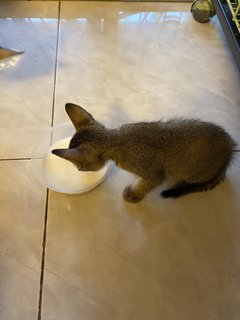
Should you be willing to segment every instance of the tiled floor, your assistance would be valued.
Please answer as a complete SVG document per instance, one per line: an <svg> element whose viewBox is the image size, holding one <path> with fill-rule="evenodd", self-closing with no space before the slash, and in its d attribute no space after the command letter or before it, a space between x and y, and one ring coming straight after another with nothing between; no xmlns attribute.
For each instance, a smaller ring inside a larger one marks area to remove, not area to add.
<svg viewBox="0 0 240 320"><path fill-rule="evenodd" d="M68 120L63 108L66 102L75 102L85 107L99 120L111 127L131 121L166 119L176 116L197 117L217 122L226 128L240 145L240 78L216 16L209 24L197 24L189 12L190 4L160 3L48 2L0 1L0 46L26 52L22 56L0 61L0 281L0 320L7 320L157 320L239 320L240 309L240 154L229 170L227 178L220 186L211 192L190 195L176 200L163 200L155 190L138 204L127 204L121 197L122 188L134 177L116 167L108 179L93 191L81 196L71 196L48 191L34 180L30 167L31 150L38 136L49 126ZM42 252L42 241L46 250Z"/></svg>

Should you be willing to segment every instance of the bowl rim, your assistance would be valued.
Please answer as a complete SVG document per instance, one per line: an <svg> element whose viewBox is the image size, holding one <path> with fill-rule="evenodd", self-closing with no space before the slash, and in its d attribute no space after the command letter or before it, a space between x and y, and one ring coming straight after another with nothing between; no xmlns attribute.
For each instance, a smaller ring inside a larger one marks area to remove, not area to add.
<svg viewBox="0 0 240 320"><path fill-rule="evenodd" d="M45 137L54 132L54 131L64 127L71 127L75 130L74 125L70 122L63 122L65 123L58 124L44 130L44 131L38 138L35 142L33 147L32 150L30 158L31 164L31 171L34 176L39 183L43 186L49 189L60 193L67 194L73 194L71 195L81 194L85 193L93 189L103 182L108 176L110 173L112 166L112 165L111 161L108 161L103 168L106 167L106 170L102 177L93 184L94 185L89 186L82 190L78 191L68 192L70 191L64 191L50 184L44 176L45 175L41 174L38 175L34 169L34 161L38 160L43 162L44 158L45 157L35 156L36 150L41 140ZM49 141L49 148L53 145L52 140L51 138ZM45 155L46 155L48 151L47 149Z"/></svg>
<svg viewBox="0 0 240 320"><path fill-rule="evenodd" d="M40 157L34 157L34 153L38 145L38 141L39 142L48 134L54 131L55 130L60 128L69 126L70 127L72 126L74 128L73 124L70 122L66 122L52 126L49 128L44 130L44 131L36 140L32 149L32 151L30 157L31 161L33 159L43 159ZM52 144L51 139L49 148Z"/></svg>

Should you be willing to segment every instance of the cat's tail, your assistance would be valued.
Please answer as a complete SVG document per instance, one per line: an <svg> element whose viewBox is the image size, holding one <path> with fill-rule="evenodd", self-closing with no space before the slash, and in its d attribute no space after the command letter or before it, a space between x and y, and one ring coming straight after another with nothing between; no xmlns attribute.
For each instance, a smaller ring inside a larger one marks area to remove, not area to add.
<svg viewBox="0 0 240 320"><path fill-rule="evenodd" d="M215 187L224 179L225 175L225 169L221 174L216 176L212 179L206 182L200 183L189 183L184 181L177 184L172 188L164 191L160 194L165 198L170 198L168 197L177 198L184 195L185 195L189 193L206 191L214 188Z"/></svg>

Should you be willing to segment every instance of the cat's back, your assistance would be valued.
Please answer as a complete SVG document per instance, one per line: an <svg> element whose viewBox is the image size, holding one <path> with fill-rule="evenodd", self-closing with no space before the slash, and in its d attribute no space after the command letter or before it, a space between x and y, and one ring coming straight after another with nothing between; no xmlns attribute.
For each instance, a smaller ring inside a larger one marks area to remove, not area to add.
<svg viewBox="0 0 240 320"><path fill-rule="evenodd" d="M204 132L208 133L212 131L217 131L222 133L225 132L220 126L216 124L211 122L203 121L196 119L190 119L174 118L167 121L161 121L143 122L124 124L120 129L122 132L143 135L145 131L151 134L157 133L156 134L168 132L167 133L175 134L184 132L187 133L193 133L197 131L195 130L200 130L200 132Z"/></svg>
<svg viewBox="0 0 240 320"><path fill-rule="evenodd" d="M123 168L144 177L150 177L160 171L164 171L167 176L174 176L181 179L194 175L200 175L208 178L215 172L230 162L233 155L234 142L228 133L218 125L211 123L198 120L173 119L168 121L144 122L124 125L119 130L118 148L115 149L114 158L117 164Z"/></svg>
<svg viewBox="0 0 240 320"><path fill-rule="evenodd" d="M218 148L221 147L232 149L234 148L235 144L230 136L223 128L216 124L195 119L180 119L176 118L165 122L161 121L147 122L142 122L123 125L120 129L121 134L125 137L125 141L128 143L137 145L141 144L145 146L153 147L180 148L188 147L192 145L200 147L209 146Z"/></svg>

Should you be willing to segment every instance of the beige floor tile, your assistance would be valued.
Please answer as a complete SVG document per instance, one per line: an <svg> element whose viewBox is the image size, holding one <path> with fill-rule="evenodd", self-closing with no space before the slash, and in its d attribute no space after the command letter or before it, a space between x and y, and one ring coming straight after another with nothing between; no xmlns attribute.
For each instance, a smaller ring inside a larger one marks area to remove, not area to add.
<svg viewBox="0 0 240 320"><path fill-rule="evenodd" d="M146 320L150 319L179 320L205 319L212 320L239 319L240 279L238 272L240 265L239 245L240 171L238 156L228 173L228 179L212 192L190 195L178 200L164 200L159 197L159 190L154 191L138 204L129 204L123 201L121 195L123 189L133 178L130 174L115 168L109 178L95 190L82 196L71 196L50 192L46 265L43 304L43 319L95 320ZM62 2L61 13L55 117L55 124L68 120L63 108L66 102L76 102L87 108L97 119L110 126L115 126L127 121L153 120L178 116L198 117L221 123L240 143L239 76L217 19L208 24L198 24L191 17L188 4L90 3Z"/></svg>
<svg viewBox="0 0 240 320"><path fill-rule="evenodd" d="M64 110L64 103L69 102L75 102L86 108L100 120L107 125L116 126L127 121L153 120L178 116L198 117L218 122L231 130L233 135L237 136L239 131L240 78L216 16L209 24L199 24L192 17L190 10L190 4L109 3L62 2L59 46L55 117L55 123L60 123L68 120Z"/></svg>
<svg viewBox="0 0 240 320"><path fill-rule="evenodd" d="M45 195L45 190L37 185L30 177L29 172L29 161L0 161L0 175L1 179L0 190L0 214L1 218L0 229L0 318L6 320L16 320L21 319L30 320L37 319L39 286L41 263L41 248L44 219Z"/></svg>
<svg viewBox="0 0 240 320"><path fill-rule="evenodd" d="M224 320L228 318L237 320L239 315L239 292L240 278L238 274L240 263L239 247L240 243L239 230L240 225L239 212L240 204L239 169L230 170L228 179L213 192L190 195L178 200L162 200L156 191L150 194L145 200L138 204L127 204L121 198L121 192L124 186L133 179L130 175L119 170L114 170L108 180L92 192L81 196L72 196L50 193L46 268L44 290L43 319L80 319L125 319L142 320L162 318L167 320L178 319L195 319Z"/></svg>
<svg viewBox="0 0 240 320"><path fill-rule="evenodd" d="M1 46L18 51L25 51L23 55L16 56L8 60L0 60L0 80L1 84L0 88L1 102L0 110L1 114L0 121L0 158L14 158L29 157L31 153L33 145L43 130L50 126L53 95L54 73L57 36L57 28L58 2L53 2L1 1L0 18Z"/></svg>

